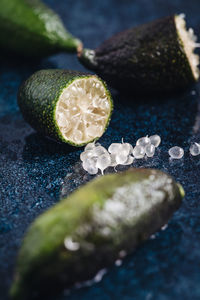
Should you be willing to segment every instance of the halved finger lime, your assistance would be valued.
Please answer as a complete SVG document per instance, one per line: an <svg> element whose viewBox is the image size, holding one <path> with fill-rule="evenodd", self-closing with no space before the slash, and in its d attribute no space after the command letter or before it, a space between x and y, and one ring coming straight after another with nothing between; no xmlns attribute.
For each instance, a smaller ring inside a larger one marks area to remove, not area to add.
<svg viewBox="0 0 200 300"><path fill-rule="evenodd" d="M113 106L111 96L104 82L95 75L87 74L75 71L61 70L42 70L33 74L20 88L18 98L19 107L26 121L34 128L45 135L58 141L66 142L75 146L81 146L101 137L108 126Z"/></svg>

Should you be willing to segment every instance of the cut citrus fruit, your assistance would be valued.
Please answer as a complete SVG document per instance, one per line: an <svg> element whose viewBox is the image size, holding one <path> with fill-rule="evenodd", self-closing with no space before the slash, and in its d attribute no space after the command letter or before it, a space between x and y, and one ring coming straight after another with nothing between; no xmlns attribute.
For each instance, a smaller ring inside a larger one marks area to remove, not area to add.
<svg viewBox="0 0 200 300"><path fill-rule="evenodd" d="M96 50L86 49L80 49L78 56L83 65L94 71L112 86L125 92L130 92L144 94L160 93L164 95L170 92L174 92L184 90L199 79L199 55L195 54L195 49L200 46L192 28L187 29L184 14L179 15L174 15L160 19L141 25L137 26L115 35L101 44Z"/></svg>
<svg viewBox="0 0 200 300"><path fill-rule="evenodd" d="M21 87L19 92L18 101L21 110L24 117L30 124L34 128L38 131L56 140L66 142L77 146L81 146L101 137L106 129L112 112L112 102L110 94L105 84L101 79L94 75L74 71L54 70L41 70L32 75Z"/></svg>

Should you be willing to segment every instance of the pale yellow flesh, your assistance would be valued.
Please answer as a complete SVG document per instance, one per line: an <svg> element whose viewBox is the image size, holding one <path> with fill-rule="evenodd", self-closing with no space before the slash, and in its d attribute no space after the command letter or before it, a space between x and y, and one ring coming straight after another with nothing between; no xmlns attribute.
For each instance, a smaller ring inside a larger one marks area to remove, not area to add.
<svg viewBox="0 0 200 300"><path fill-rule="evenodd" d="M175 17L175 19L176 27L180 38L184 47L185 52L189 62L195 79L198 80L199 78L199 67L198 69L199 61L199 55L195 54L194 52L195 48L199 47L199 44L197 44L197 38L192 28L189 28L189 30L186 29L186 25L185 16L184 14L181 14Z"/></svg>
<svg viewBox="0 0 200 300"><path fill-rule="evenodd" d="M95 76L91 76L74 80L71 84L64 89L57 103L56 110L56 118L58 126L64 138L69 141L73 143L78 144L86 143L96 138L101 137L104 132L107 122L111 112L111 106L110 101L105 88L102 82Z"/></svg>

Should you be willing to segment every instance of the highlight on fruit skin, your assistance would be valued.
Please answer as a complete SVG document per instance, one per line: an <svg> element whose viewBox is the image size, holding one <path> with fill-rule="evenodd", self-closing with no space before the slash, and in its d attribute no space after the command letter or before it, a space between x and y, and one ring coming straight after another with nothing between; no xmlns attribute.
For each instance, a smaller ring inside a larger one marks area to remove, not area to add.
<svg viewBox="0 0 200 300"><path fill-rule="evenodd" d="M113 107L111 96L105 84L100 78L95 75L75 71L54 69L48 70L41 70L35 73L23 83L19 89L18 96L18 104L25 120L36 130L44 135L57 141L67 143L76 146L82 146L101 137L107 128L110 120Z"/></svg>
<svg viewBox="0 0 200 300"><path fill-rule="evenodd" d="M87 49L83 49L78 53L78 57L81 63L89 69L93 70L113 87L123 91L144 94L149 94L158 93L162 94L184 90L199 79L199 56L194 53L195 49L200 46L197 42L197 39L192 28L186 30L185 14L175 15L156 20L152 22L134 27L123 32L117 34L104 42L96 50Z"/></svg>
<svg viewBox="0 0 200 300"><path fill-rule="evenodd" d="M82 48L82 44L80 40L67 31L61 19L55 12L42 2L39 0L0 0L1 7L0 10L0 33L1 31L0 46L1 50L8 51L27 57L42 57L51 55L60 52L76 52Z"/></svg>
<svg viewBox="0 0 200 300"><path fill-rule="evenodd" d="M172 177L158 170L148 169L131 169L125 172L98 177L80 188L38 217L29 228L21 247L17 261L16 274L11 290L12 300L29 300L33 298L49 299L48 294L53 295L58 291L54 289L66 288L92 278L101 270L110 266L121 257L121 253L127 254L132 253L136 247L167 223L170 218L179 207L184 196L184 191L180 184L176 183Z"/></svg>

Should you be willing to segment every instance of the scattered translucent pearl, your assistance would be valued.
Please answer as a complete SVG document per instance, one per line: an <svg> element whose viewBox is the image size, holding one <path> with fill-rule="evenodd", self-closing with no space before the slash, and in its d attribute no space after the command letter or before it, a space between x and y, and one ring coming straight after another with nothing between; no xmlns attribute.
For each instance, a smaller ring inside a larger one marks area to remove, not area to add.
<svg viewBox="0 0 200 300"><path fill-rule="evenodd" d="M124 164L127 160L127 155L125 155L122 153L118 153L116 156L116 160L117 164Z"/></svg>
<svg viewBox="0 0 200 300"><path fill-rule="evenodd" d="M103 176L103 171L108 167L110 166L111 160L110 155L108 153L104 153L106 154L103 154L97 158L97 160L96 167L100 169Z"/></svg>
<svg viewBox="0 0 200 300"><path fill-rule="evenodd" d="M158 147L160 144L161 143L161 139L159 135L153 135L149 137L150 141L150 143L156 147Z"/></svg>
<svg viewBox="0 0 200 300"><path fill-rule="evenodd" d="M148 144L145 148L145 150L147 157L153 157L155 153L155 146L152 144Z"/></svg>
<svg viewBox="0 0 200 300"><path fill-rule="evenodd" d="M85 170L89 173L89 174L94 175L98 173L97 163L97 159L96 159L92 157L93 158L88 158L83 161L82 165L84 169Z"/></svg>
<svg viewBox="0 0 200 300"><path fill-rule="evenodd" d="M122 144L120 143L113 143L109 146L108 151L109 153L114 154L118 154L122 149Z"/></svg>
<svg viewBox="0 0 200 300"><path fill-rule="evenodd" d="M93 155L93 151L91 150L87 150L89 151L85 151L80 154L80 158L82 162L83 161L87 159L87 158L91 158Z"/></svg>
<svg viewBox="0 0 200 300"><path fill-rule="evenodd" d="M181 147L175 146L171 148L170 148L168 152L171 158L175 159L179 159L183 157L184 153L184 151Z"/></svg>
<svg viewBox="0 0 200 300"><path fill-rule="evenodd" d="M94 148L93 151L94 156L99 156L103 154L108 153L106 149L102 146L98 146Z"/></svg>
<svg viewBox="0 0 200 300"><path fill-rule="evenodd" d="M128 154L132 153L133 149L132 145L128 143L122 143L122 151L124 155L130 155Z"/></svg>
<svg viewBox="0 0 200 300"><path fill-rule="evenodd" d="M84 151L93 150L94 149L96 145L95 146L95 142L91 142L93 143L89 143L85 146Z"/></svg>
<svg viewBox="0 0 200 300"><path fill-rule="evenodd" d="M145 155L145 148L141 146L137 145L138 146L135 146L132 153L133 153L133 155L136 159L140 159L144 157Z"/></svg>
<svg viewBox="0 0 200 300"><path fill-rule="evenodd" d="M150 140L148 136L140 138L139 138L136 143L137 146L141 146L144 147L151 142L150 141Z"/></svg>
<svg viewBox="0 0 200 300"><path fill-rule="evenodd" d="M113 167L117 166L118 164L116 161L116 155L114 154L110 154L111 161L110 166Z"/></svg>
<svg viewBox="0 0 200 300"><path fill-rule="evenodd" d="M196 143L195 143L191 145L189 150L191 155L196 156L200 154L200 144Z"/></svg>
<svg viewBox="0 0 200 300"><path fill-rule="evenodd" d="M126 162L122 164L125 165L129 165L133 163L134 159L134 157L130 155L129 155Z"/></svg>

